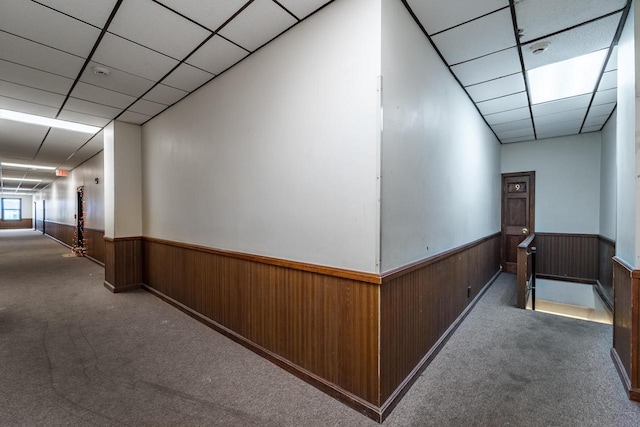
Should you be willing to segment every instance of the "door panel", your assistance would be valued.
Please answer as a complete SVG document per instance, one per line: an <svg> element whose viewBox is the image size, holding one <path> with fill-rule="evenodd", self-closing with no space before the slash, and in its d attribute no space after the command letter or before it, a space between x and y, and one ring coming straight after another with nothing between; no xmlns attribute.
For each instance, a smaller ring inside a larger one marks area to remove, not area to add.
<svg viewBox="0 0 640 427"><path fill-rule="evenodd" d="M515 273L517 269L517 246L530 234L534 232L535 191L535 172L524 172L512 174L502 174L502 262L503 270L510 273Z"/></svg>

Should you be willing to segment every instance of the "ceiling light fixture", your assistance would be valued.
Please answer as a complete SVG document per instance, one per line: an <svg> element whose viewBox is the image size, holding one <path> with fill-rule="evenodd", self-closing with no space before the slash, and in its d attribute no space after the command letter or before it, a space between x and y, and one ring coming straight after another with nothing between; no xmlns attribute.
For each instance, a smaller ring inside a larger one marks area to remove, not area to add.
<svg viewBox="0 0 640 427"><path fill-rule="evenodd" d="M2 191L0 194L6 195L17 196L31 196L34 194L19 192L12 192Z"/></svg>
<svg viewBox="0 0 640 427"><path fill-rule="evenodd" d="M37 170L53 170L57 169L55 167L45 166L26 164L22 164L5 162L1 162L0 164L1 166L10 167L21 168Z"/></svg>
<svg viewBox="0 0 640 427"><path fill-rule="evenodd" d="M23 178L18 178L2 177L2 180L5 181L15 181L34 182L39 182L43 181L41 179Z"/></svg>
<svg viewBox="0 0 640 427"><path fill-rule="evenodd" d="M93 73L99 75L103 77L106 77L110 75L111 71L108 69L104 67L100 66L94 66L93 69Z"/></svg>
<svg viewBox="0 0 640 427"><path fill-rule="evenodd" d="M536 43L529 47L530 50L533 54L538 55L548 50L551 45L551 43L547 42L538 42L540 43Z"/></svg>
<svg viewBox="0 0 640 427"><path fill-rule="evenodd" d="M56 128L64 129L78 132L94 134L102 129L99 127L86 125L77 123L44 117L30 114L22 113L4 109L0 109L0 119L3 119Z"/></svg>
<svg viewBox="0 0 640 427"><path fill-rule="evenodd" d="M594 92L608 49L604 49L592 53L536 68L527 71L532 105Z"/></svg>

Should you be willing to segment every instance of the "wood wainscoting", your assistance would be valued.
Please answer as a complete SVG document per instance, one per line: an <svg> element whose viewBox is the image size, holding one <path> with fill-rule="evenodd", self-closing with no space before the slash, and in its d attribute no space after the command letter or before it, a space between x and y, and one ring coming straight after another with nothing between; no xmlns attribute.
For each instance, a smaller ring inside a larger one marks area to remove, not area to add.
<svg viewBox="0 0 640 427"><path fill-rule="evenodd" d="M59 223L47 220L45 223L45 234L49 236L68 247L73 247L74 243L75 226L73 225Z"/></svg>
<svg viewBox="0 0 640 427"><path fill-rule="evenodd" d="M20 220L0 220L0 229L29 229L33 228L33 222L32 218L24 218Z"/></svg>
<svg viewBox="0 0 640 427"><path fill-rule="evenodd" d="M598 243L599 247L598 251L599 259L599 266L597 284L596 288L600 296L609 309L613 311L613 262L612 260L615 255L615 242L612 240L600 235L598 238Z"/></svg>
<svg viewBox="0 0 640 427"><path fill-rule="evenodd" d="M613 347L610 352L630 399L640 402L640 326L639 322L640 302L640 270L635 270L619 258L613 257L614 314Z"/></svg>
<svg viewBox="0 0 640 427"><path fill-rule="evenodd" d="M137 236L135 237L111 238L104 236L104 251L105 277L104 286L112 292L117 293L140 288L142 285L142 237Z"/></svg>
<svg viewBox="0 0 640 427"><path fill-rule="evenodd" d="M380 422L384 419L479 296L499 270L500 254L500 233L384 275L358 272L220 250L146 237L142 238L142 280L146 289L194 317L368 416ZM111 262L109 256L111 242L107 239L107 272Z"/></svg>
<svg viewBox="0 0 640 427"><path fill-rule="evenodd" d="M37 219L35 222L35 226L36 230L44 233L44 221L40 219Z"/></svg>
<svg viewBox="0 0 640 427"><path fill-rule="evenodd" d="M535 245L537 249L536 267L537 277L569 281L575 281L595 284L598 279L599 261L599 242L598 235L586 234L544 233L536 232Z"/></svg>
<svg viewBox="0 0 640 427"><path fill-rule="evenodd" d="M89 258L101 265L104 266L105 260L105 249L104 230L92 229L85 227L84 232L84 246L86 250L85 255Z"/></svg>

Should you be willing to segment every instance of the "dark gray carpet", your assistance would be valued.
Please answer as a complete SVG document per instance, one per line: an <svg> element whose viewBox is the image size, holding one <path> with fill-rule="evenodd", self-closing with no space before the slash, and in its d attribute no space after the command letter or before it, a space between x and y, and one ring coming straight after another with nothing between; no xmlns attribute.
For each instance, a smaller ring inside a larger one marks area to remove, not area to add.
<svg viewBox="0 0 640 427"><path fill-rule="evenodd" d="M26 425L137 425L170 426L200 425L245 426L375 426L375 423L142 290L114 296L103 287L104 269L86 259L63 257L69 250L33 231L0 231L0 426ZM495 425L640 426L640 410L637 404L628 401L609 357L612 327L510 308L514 298L512 277L504 275L495 283L384 424L389 425Z"/></svg>

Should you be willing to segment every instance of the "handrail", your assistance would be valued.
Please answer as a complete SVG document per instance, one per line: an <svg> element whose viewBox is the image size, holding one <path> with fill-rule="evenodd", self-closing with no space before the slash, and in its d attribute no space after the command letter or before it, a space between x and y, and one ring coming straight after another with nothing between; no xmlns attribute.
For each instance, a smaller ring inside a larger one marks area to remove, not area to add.
<svg viewBox="0 0 640 427"><path fill-rule="evenodd" d="M522 242L518 245L517 252L517 307L522 309L526 308L526 304L529 293L535 285L534 261L530 258L535 255L535 247L533 246L535 238L535 234L531 234ZM532 286L528 286L530 282Z"/></svg>

